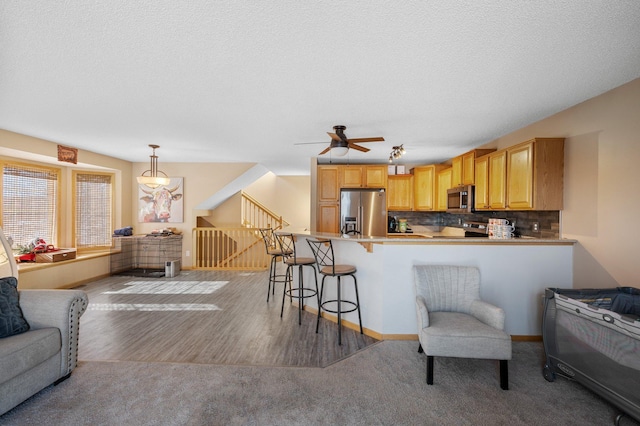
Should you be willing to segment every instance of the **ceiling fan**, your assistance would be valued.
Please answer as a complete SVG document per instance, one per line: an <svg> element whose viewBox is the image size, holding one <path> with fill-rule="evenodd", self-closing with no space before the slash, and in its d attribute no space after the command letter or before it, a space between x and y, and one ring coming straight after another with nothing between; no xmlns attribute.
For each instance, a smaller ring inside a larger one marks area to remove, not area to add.
<svg viewBox="0 0 640 426"><path fill-rule="evenodd" d="M349 148L363 152L367 152L371 149L357 145L358 143L375 142L385 141L383 137L353 138L347 138L343 131L346 130L346 126L342 125L333 126L334 132L327 132L331 139L330 145L318 154L322 155L332 150L333 155L342 156L347 154Z"/></svg>

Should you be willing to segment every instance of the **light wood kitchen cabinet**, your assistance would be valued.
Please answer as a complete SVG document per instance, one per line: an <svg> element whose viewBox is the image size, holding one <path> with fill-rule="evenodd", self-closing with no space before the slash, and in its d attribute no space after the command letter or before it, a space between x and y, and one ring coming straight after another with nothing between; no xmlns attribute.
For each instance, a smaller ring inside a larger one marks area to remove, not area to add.
<svg viewBox="0 0 640 426"><path fill-rule="evenodd" d="M488 203L490 209L506 209L506 164L507 158L506 149L489 155L489 171L488 194Z"/></svg>
<svg viewBox="0 0 640 426"><path fill-rule="evenodd" d="M533 143L528 143L517 147L507 149L507 195L508 203L507 207L513 209L533 209Z"/></svg>
<svg viewBox="0 0 640 426"><path fill-rule="evenodd" d="M489 180L489 156L485 155L477 158L475 161L474 174L475 172L475 186L474 205L474 209L478 210L489 209L489 188L488 184Z"/></svg>
<svg viewBox="0 0 640 426"><path fill-rule="evenodd" d="M564 138L536 138L507 149L507 208L515 210L561 210L563 206L563 179L564 157Z"/></svg>
<svg viewBox="0 0 640 426"><path fill-rule="evenodd" d="M335 233L339 232L339 201L340 196L339 175L338 166L318 166L317 171L317 202L318 202L316 222L316 232L326 232Z"/></svg>
<svg viewBox="0 0 640 426"><path fill-rule="evenodd" d="M336 202L339 198L339 183L338 166L318 166L317 171L317 197L319 203L328 202Z"/></svg>
<svg viewBox="0 0 640 426"><path fill-rule="evenodd" d="M476 210L561 210L563 206L563 166L564 138L537 138L526 142L501 150L479 158L475 162L475 200L474 204Z"/></svg>
<svg viewBox="0 0 640 426"><path fill-rule="evenodd" d="M389 211L411 211L413 207L413 175L389 175L387 183L387 207Z"/></svg>
<svg viewBox="0 0 640 426"><path fill-rule="evenodd" d="M475 185L475 159L495 151L497 149L475 149L452 159L452 187L464 185Z"/></svg>
<svg viewBox="0 0 640 426"><path fill-rule="evenodd" d="M359 165L346 165L344 166L339 166L340 176L340 187L345 188L359 188L363 186L363 166Z"/></svg>
<svg viewBox="0 0 640 426"><path fill-rule="evenodd" d="M319 204L317 212L317 232L338 233L340 228L339 219L339 202L334 204Z"/></svg>
<svg viewBox="0 0 640 426"><path fill-rule="evenodd" d="M444 165L415 166L412 170L414 178L414 210L419 211L435 211L437 207L437 173L447 167Z"/></svg>
<svg viewBox="0 0 640 426"><path fill-rule="evenodd" d="M449 167L440 171L438 174L437 191L437 211L447 211L447 190L452 187L452 178L453 168Z"/></svg>
<svg viewBox="0 0 640 426"><path fill-rule="evenodd" d="M388 169L386 165L345 165L341 166L338 166L340 173L340 188L386 188L387 184L387 173Z"/></svg>
<svg viewBox="0 0 640 426"><path fill-rule="evenodd" d="M452 159L452 164L451 181L452 187L463 185L463 156L457 156Z"/></svg>
<svg viewBox="0 0 640 426"><path fill-rule="evenodd" d="M364 167L364 186L371 188L387 188L388 172L388 165L368 165Z"/></svg>
<svg viewBox="0 0 640 426"><path fill-rule="evenodd" d="M317 199L316 222L316 232L338 233L340 229L340 188L359 188L363 187L386 188L387 184L387 165L318 165L317 170Z"/></svg>

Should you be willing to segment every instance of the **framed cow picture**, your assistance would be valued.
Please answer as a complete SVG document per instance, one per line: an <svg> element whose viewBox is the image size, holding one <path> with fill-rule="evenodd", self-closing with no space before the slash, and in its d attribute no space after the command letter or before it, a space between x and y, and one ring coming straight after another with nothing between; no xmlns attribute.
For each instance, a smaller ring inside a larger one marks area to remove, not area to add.
<svg viewBox="0 0 640 426"><path fill-rule="evenodd" d="M183 222L183 177L171 177L168 185L160 186L156 188L151 188L142 184L138 185L139 198L138 219L139 222L150 223L154 222L161 223L179 223Z"/></svg>

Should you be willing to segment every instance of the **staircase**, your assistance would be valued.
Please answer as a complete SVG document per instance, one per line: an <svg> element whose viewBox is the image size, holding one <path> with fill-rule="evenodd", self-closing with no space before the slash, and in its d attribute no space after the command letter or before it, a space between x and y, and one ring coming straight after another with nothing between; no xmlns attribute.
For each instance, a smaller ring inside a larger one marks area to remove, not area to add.
<svg viewBox="0 0 640 426"><path fill-rule="evenodd" d="M226 228L210 226L205 227L199 226L193 229L194 255L194 268L204 270L263 270L268 268L271 259L266 252L259 228L271 228L278 230L289 224L280 216L268 209L246 193L241 192L241 210L240 227L234 227Z"/></svg>

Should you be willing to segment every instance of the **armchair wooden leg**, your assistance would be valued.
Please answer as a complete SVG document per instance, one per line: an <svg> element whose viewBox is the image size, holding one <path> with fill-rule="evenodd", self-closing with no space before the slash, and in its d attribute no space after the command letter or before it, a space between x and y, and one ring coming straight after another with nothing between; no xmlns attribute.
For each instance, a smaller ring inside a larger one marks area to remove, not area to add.
<svg viewBox="0 0 640 426"><path fill-rule="evenodd" d="M421 345L422 344L419 344L418 353L423 353L424 351Z"/></svg>
<svg viewBox="0 0 640 426"><path fill-rule="evenodd" d="M432 356L427 356L427 384L432 386L433 382L433 373L434 357Z"/></svg>
<svg viewBox="0 0 640 426"><path fill-rule="evenodd" d="M508 381L508 361L506 360L500 360L500 385L501 389L506 390L510 389L509 388Z"/></svg>

